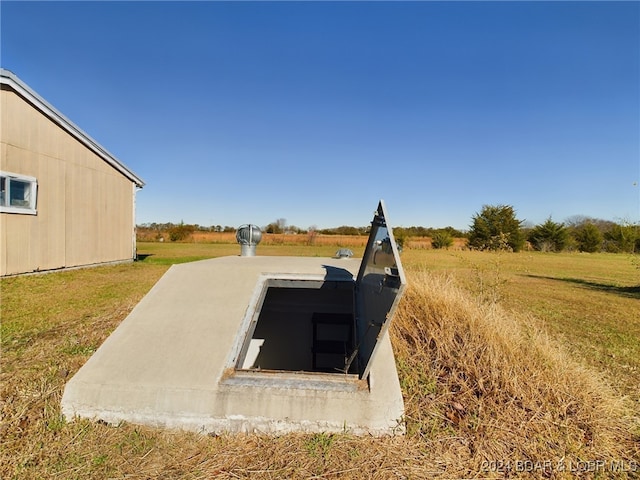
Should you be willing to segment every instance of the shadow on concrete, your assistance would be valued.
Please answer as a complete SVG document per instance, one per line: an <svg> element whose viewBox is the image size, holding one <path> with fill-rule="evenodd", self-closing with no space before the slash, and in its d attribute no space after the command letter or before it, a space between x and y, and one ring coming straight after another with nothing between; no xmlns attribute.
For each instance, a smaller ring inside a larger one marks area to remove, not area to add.
<svg viewBox="0 0 640 480"><path fill-rule="evenodd" d="M349 270L342 268L329 265L321 265L326 271L325 277L325 281L353 281L353 274Z"/></svg>
<svg viewBox="0 0 640 480"><path fill-rule="evenodd" d="M600 283L574 278L561 278L528 274L527 277L540 279L551 280L570 283L589 289L614 294L628 298L640 299L640 285L636 286L630 286L626 287Z"/></svg>

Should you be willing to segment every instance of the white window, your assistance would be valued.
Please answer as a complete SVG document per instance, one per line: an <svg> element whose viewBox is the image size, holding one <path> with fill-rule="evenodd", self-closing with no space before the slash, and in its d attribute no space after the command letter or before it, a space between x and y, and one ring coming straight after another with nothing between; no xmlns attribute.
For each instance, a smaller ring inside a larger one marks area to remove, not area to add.
<svg viewBox="0 0 640 480"><path fill-rule="evenodd" d="M7 213L31 214L36 215L37 183L36 178L23 175L6 172L0 172L0 212Z"/></svg>

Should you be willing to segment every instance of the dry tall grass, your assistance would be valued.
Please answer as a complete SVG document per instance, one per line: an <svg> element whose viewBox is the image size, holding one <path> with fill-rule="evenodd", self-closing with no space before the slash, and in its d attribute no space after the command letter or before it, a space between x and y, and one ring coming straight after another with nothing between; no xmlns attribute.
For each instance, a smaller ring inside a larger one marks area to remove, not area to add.
<svg viewBox="0 0 640 480"><path fill-rule="evenodd" d="M406 419L409 438L418 437L428 445L432 455L448 466L448 471L464 477L490 471L508 476L521 471L544 477L583 475L622 478L623 474L638 475L639 445L630 428L633 418L602 378L571 360L563 350L540 330L533 318L511 316L495 304L482 304L454 284L450 277L419 273L414 275L392 330L406 405ZM616 470L620 462L627 467Z"/></svg>
<svg viewBox="0 0 640 480"><path fill-rule="evenodd" d="M334 246L347 248L351 247L358 248L366 246L368 235L341 235L311 234L283 234L263 233L261 245L297 245ZM179 242L189 243L236 244L236 236L234 232L217 232L195 231ZM170 242L169 232L160 232L146 228L137 228L137 242L157 242L161 237L163 242ZM405 248L425 250L432 248L432 241L431 237L412 236L405 239ZM451 250L461 250L466 248L467 239L463 238L455 238Z"/></svg>
<svg viewBox="0 0 640 480"><path fill-rule="evenodd" d="M102 341L123 317L122 308L132 306L114 303L112 317L88 324L85 312L79 322L51 313L48 327L38 335L29 336L29 342L6 343L3 337L2 411L0 478L165 478L207 479L212 478L508 478L524 476L534 478L637 478L638 440L633 438L623 405L595 374L574 363L528 319L509 316L496 305L480 304L446 276L409 272L410 284L391 331L406 405L407 436L377 439L355 437L349 434L295 434L279 436L248 435L212 437L126 425L114 427L83 421L67 423L61 418L59 404L65 381L91 353L75 347L73 339L91 335L91 343ZM24 280L15 291L3 288L3 295L29 295L25 289L32 280ZM25 302L19 316L31 318L30 304ZM13 318L14 329L21 322ZM58 287L68 287L69 279ZM12 338L23 338L16 331Z"/></svg>

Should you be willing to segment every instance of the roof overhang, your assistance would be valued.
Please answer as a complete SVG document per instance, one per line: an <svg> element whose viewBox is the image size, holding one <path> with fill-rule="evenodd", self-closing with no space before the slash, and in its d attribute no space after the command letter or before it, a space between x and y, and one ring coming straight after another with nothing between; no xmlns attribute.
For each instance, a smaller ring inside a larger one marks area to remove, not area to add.
<svg viewBox="0 0 640 480"><path fill-rule="evenodd" d="M0 84L7 86L30 103L52 121L66 131L122 174L134 183L137 187L141 188L145 185L144 181L128 168L114 156L110 153L96 141L56 109L10 71L4 69L0 69Z"/></svg>

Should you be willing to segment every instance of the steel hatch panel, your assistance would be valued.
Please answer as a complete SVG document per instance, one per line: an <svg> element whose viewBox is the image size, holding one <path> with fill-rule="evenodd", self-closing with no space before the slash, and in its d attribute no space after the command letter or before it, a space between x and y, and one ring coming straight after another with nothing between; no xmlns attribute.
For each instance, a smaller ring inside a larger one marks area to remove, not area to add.
<svg viewBox="0 0 640 480"><path fill-rule="evenodd" d="M372 222L370 234L356 281L355 295L356 305L356 324L357 344L356 348L361 378L365 378L369 373L372 361L382 338L388 329L407 282L400 259L399 251L389 224L384 201L380 200Z"/></svg>

